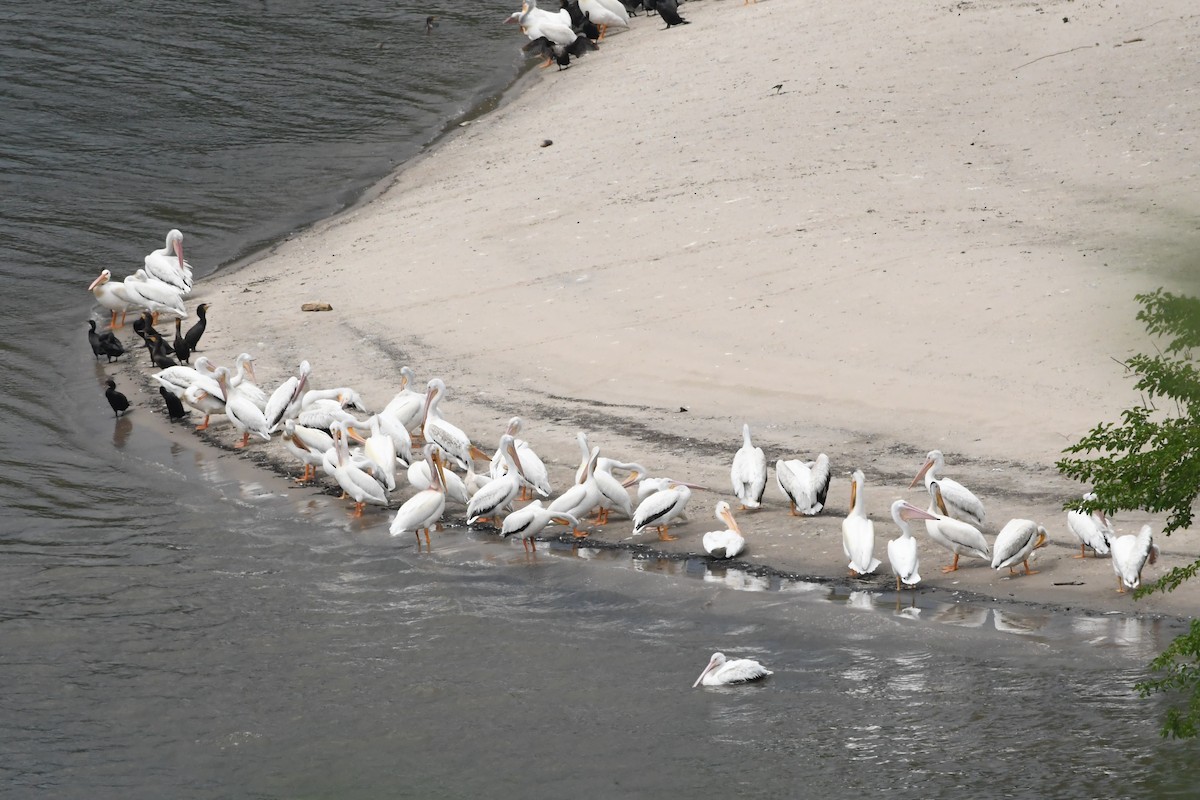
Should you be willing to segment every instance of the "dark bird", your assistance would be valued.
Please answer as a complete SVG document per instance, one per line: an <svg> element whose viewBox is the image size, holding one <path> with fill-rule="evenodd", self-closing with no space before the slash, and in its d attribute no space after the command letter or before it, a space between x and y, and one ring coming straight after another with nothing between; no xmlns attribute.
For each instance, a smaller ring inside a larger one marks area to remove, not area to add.
<svg viewBox="0 0 1200 800"><path fill-rule="evenodd" d="M567 11L570 17L572 29L594 42L600 37L600 30L580 8L578 0L560 0L561 8Z"/></svg>
<svg viewBox="0 0 1200 800"><path fill-rule="evenodd" d="M116 389L116 385L114 380L109 378L106 383L106 390L105 394L108 401L113 410L116 417L120 417L130 408L130 403L127 397Z"/></svg>
<svg viewBox="0 0 1200 800"><path fill-rule="evenodd" d="M184 418L188 415L188 411L183 405L180 399L178 398L164 387L160 386L159 391L167 407L169 419L173 421Z"/></svg>
<svg viewBox="0 0 1200 800"><path fill-rule="evenodd" d="M644 0L622 0L622 2L625 7L627 12L631 17L636 16L636 10L638 7L645 9Z"/></svg>
<svg viewBox="0 0 1200 800"><path fill-rule="evenodd" d="M431 34L434 28L438 27L439 23L435 22L436 18L435 16L428 16L425 21L425 31L426 35Z"/></svg>
<svg viewBox="0 0 1200 800"><path fill-rule="evenodd" d="M126 352L123 345L110 330L99 334L96 329L96 322L89 320L89 330L88 335L89 343L97 360L101 355L106 356L109 363L118 358Z"/></svg>
<svg viewBox="0 0 1200 800"><path fill-rule="evenodd" d="M554 43L544 36L531 41L522 48L524 52L534 52L546 59L555 61L559 66L560 70L568 67L572 55L578 57L590 51L598 50L599 46L580 33L570 45L563 46Z"/></svg>
<svg viewBox="0 0 1200 800"><path fill-rule="evenodd" d="M176 356L181 363L185 364L189 363L190 349L181 331L181 319L175 318L175 328L174 351Z"/></svg>
<svg viewBox="0 0 1200 800"><path fill-rule="evenodd" d="M780 83L770 87L775 90L776 94L779 94L782 90L784 83Z"/></svg>
<svg viewBox="0 0 1200 800"><path fill-rule="evenodd" d="M676 0L657 0L656 6L660 16L666 24L666 30L675 25L690 24L690 21L683 19L678 12L678 5Z"/></svg>
<svg viewBox="0 0 1200 800"><path fill-rule="evenodd" d="M147 337L147 343L150 350L152 360L159 369L166 369L170 367L179 365L177 361L169 354L167 344L158 333Z"/></svg>
<svg viewBox="0 0 1200 800"><path fill-rule="evenodd" d="M199 319L187 332L184 338L190 352L198 352L198 344L206 329L206 313L211 304L207 303L202 303L196 307L196 313Z"/></svg>
<svg viewBox="0 0 1200 800"><path fill-rule="evenodd" d="M141 317L132 323L132 327L134 331L143 341L148 351L153 356L154 345L153 342L157 339L163 342L162 346L167 354L171 354L174 352L173 348L162 339L161 335L154 327L152 323L152 315L148 312L144 312Z"/></svg>

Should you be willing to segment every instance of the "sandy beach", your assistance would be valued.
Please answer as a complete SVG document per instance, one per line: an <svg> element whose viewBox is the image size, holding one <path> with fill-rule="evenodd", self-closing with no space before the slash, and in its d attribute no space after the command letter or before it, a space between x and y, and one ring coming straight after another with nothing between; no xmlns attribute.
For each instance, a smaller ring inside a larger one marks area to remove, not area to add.
<svg viewBox="0 0 1200 800"><path fill-rule="evenodd" d="M397 391L401 364L450 387L443 412L490 452L513 414L526 418L524 436L548 463L556 490L568 486L579 459L575 433L584 429L603 454L701 485L666 552L698 552L716 500L730 497L729 465L747 422L769 461L829 454L835 475L826 512L816 518L792 518L771 477L764 510L737 515L749 541L746 560L793 574L849 581L839 527L849 502L849 472L862 468L882 569L859 585L890 587L885 541L897 534L887 509L898 496L925 507L925 491L907 488L929 449L945 450L948 475L973 488L989 508L988 539L1011 517L1035 518L1050 530L1051 545L1037 553L1035 575L1010 578L973 559L949 577L938 570L949 558L920 531L923 587L1083 609L1191 615L1200 597L1200 584L1137 601L1119 594L1109 558L1077 560L1061 504L1085 491L1053 469L1062 448L1138 399L1119 361L1152 345L1137 321L1134 294L1159 287L1193 292L1200 184L1196 179L1200 15L1184 0L1155 4L960 2L955 4L693 0L680 8L691 24L665 31L658 17L640 18L565 71L536 71L501 108L462 127L396 175L369 202L285 240L259 260L200 283L190 301L213 303L204 354L223 364L248 351L268 392L307 358L317 387L351 385L377 410ZM1159 540L1164 557L1144 572L1146 580L1200 557L1200 538L1187 530ZM589 537L614 543L630 537L628 522L616 519ZM1130 513L1116 519L1120 534L1162 521ZM387 526L392 512L369 508L363 525ZM234 432L216 418L209 437L232 445ZM329 302L330 312L302 313L306 302ZM250 447L288 458L277 442Z"/></svg>

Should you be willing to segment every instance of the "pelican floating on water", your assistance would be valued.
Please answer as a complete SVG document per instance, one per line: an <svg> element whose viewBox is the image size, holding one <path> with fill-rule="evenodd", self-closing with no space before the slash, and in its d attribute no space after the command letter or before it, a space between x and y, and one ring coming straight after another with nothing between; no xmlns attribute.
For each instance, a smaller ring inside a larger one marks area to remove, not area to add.
<svg viewBox="0 0 1200 800"><path fill-rule="evenodd" d="M803 462L796 460L778 460L775 469L776 480L779 490L789 502L791 515L796 516L800 514L811 516L817 514L823 509L829 489L831 474L828 456L821 452L815 461Z"/></svg>
<svg viewBox="0 0 1200 800"><path fill-rule="evenodd" d="M1016 574L1014 567L1018 564L1024 564L1026 575L1035 574L1039 571L1030 570L1028 560L1034 550L1045 545L1048 535L1046 529L1032 520L1022 519L1011 519L999 532L993 546L992 568L998 570L1007 567L1011 574Z"/></svg>
<svg viewBox="0 0 1200 800"><path fill-rule="evenodd" d="M718 686L745 683L761 679L774 674L756 661L748 659L740 659L728 660L723 653L716 652L712 656L707 666L694 683L692 689L702 684L706 686Z"/></svg>
<svg viewBox="0 0 1200 800"><path fill-rule="evenodd" d="M756 509L760 507L767 480L767 462L762 449L754 446L751 441L749 424L743 424L743 444L734 457L731 469L731 479L734 493L738 497L743 509Z"/></svg>
<svg viewBox="0 0 1200 800"><path fill-rule="evenodd" d="M1118 593L1125 593L1126 589L1137 589L1140 585L1140 575L1145 563L1155 564L1160 550L1153 542L1152 528L1148 525L1144 525L1136 536L1131 534L1118 537L1111 543L1112 561L1113 567L1118 579Z"/></svg>
<svg viewBox="0 0 1200 800"><path fill-rule="evenodd" d="M742 552L745 546L745 540L736 521L733 516L731 507L728 502L722 500L715 505L715 517L726 525L725 529L710 531L704 534L702 538L702 544L707 553L714 558L723 559L734 558Z"/></svg>
<svg viewBox="0 0 1200 800"><path fill-rule="evenodd" d="M868 575L874 572L881 563L873 554L874 544L874 532L873 523L867 516L862 488L865 482L864 472L857 470L852 474L850 509L848 516L843 520L842 527L844 553L850 560L848 565L852 576Z"/></svg>
<svg viewBox="0 0 1200 800"><path fill-rule="evenodd" d="M928 491L931 483L936 480L940 485L944 508L943 515L968 522L976 526L983 526L986 516L983 504L971 491L961 484L948 478L939 477L945 466L944 456L940 450L932 450L927 454L926 462L914 478L909 488L915 487L923 479Z"/></svg>

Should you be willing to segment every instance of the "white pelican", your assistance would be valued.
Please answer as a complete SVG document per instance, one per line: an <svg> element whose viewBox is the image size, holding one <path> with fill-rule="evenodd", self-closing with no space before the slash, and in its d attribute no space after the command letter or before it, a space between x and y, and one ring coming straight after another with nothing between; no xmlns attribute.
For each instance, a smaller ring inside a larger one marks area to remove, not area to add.
<svg viewBox="0 0 1200 800"><path fill-rule="evenodd" d="M132 275L125 277L123 284L125 293L134 307L144 309L152 313L152 322L157 323L159 313L167 313L185 320L187 315L182 296L175 287L148 276L144 269L139 269Z"/></svg>
<svg viewBox="0 0 1200 800"><path fill-rule="evenodd" d="M608 26L614 26L624 28L629 28L629 14L620 0L579 0L579 8L600 30L598 41L604 39Z"/></svg>
<svg viewBox="0 0 1200 800"><path fill-rule="evenodd" d="M725 529L710 531L704 534L702 538L702 544L707 553L714 558L723 559L734 558L742 552L745 546L745 540L736 521L733 516L731 508L728 502L722 500L717 503L715 509L715 517L726 525Z"/></svg>
<svg viewBox="0 0 1200 800"><path fill-rule="evenodd" d="M969 490L961 484L950 479L938 477L945 467L944 456L940 450L932 450L927 455L926 462L914 478L909 488L915 487L923 479L928 490L931 483L936 480L940 485L944 508L943 515L968 522L976 526L983 526L985 519L985 510L981 501Z"/></svg>
<svg viewBox="0 0 1200 800"><path fill-rule="evenodd" d="M501 538L511 535L515 535L522 539L527 549L531 546L536 551L536 535L552 522L557 522L578 529L581 521L569 513L553 511L543 507L540 500L535 500L524 507L513 512L505 517L500 533Z"/></svg>
<svg viewBox="0 0 1200 800"><path fill-rule="evenodd" d="M180 398L185 404L205 415L202 423L194 429L198 431L205 430L209 427L211 414L225 414L226 410L224 398L219 385L212 391L197 384L191 384L184 392Z"/></svg>
<svg viewBox="0 0 1200 800"><path fill-rule="evenodd" d="M491 481L472 496L467 507L468 525L497 516L504 509L511 510L513 502L520 492L522 483L521 472L523 465L518 453L513 435L506 433L500 439L498 451L503 457L507 468L505 472Z"/></svg>
<svg viewBox="0 0 1200 800"><path fill-rule="evenodd" d="M251 434L270 442L270 434L267 429L266 419L261 410L232 383L228 368L220 367L217 371L217 379L225 401L225 414L237 431L242 432L242 439L233 446L239 449L247 447Z"/></svg>
<svg viewBox="0 0 1200 800"><path fill-rule="evenodd" d="M372 474L384 487L387 492L393 492L397 486L395 476L397 465L397 455L394 441L391 437L381 431L380 421L377 415L368 419L370 434L366 439L363 449L365 455L376 467Z"/></svg>
<svg viewBox="0 0 1200 800"><path fill-rule="evenodd" d="M268 422L268 427L271 432L276 432L283 424L285 420L292 419L299 413L301 402L312 367L306 359L300 363L297 375L290 377L272 392L264 408L264 414Z"/></svg>
<svg viewBox="0 0 1200 800"><path fill-rule="evenodd" d="M873 522L867 517L862 487L865 481L864 473L859 469L852 474L850 509L848 516L842 521L843 548L846 555L850 560L848 565L852 576L866 575L874 572L881 563L873 554L874 538Z"/></svg>
<svg viewBox="0 0 1200 800"><path fill-rule="evenodd" d="M301 398L301 410L306 409L323 400L334 400L341 408L360 411L364 413L368 412L358 392L348 387L338 387L329 389L317 390L311 390L304 392Z"/></svg>
<svg viewBox="0 0 1200 800"><path fill-rule="evenodd" d="M177 397L183 399L184 392L191 386L195 385L212 394L220 394L219 386L216 381L216 368L206 356L197 357L195 366L178 365L169 367L151 375L151 378Z"/></svg>
<svg viewBox="0 0 1200 800"><path fill-rule="evenodd" d="M1111 523L1102 510L1088 512L1081 509L1073 509L1067 512L1067 527L1080 543L1080 554L1074 558L1086 558L1086 547L1091 547L1096 556L1109 553L1111 541L1115 536ZM1082 496L1084 501L1095 501L1098 496L1090 491Z"/></svg>
<svg viewBox="0 0 1200 800"><path fill-rule="evenodd" d="M821 452L815 461L802 462L798 460L778 460L775 466L776 483L780 491L789 502L791 516L801 514L812 517L823 509L827 496L831 478L831 474L828 456Z"/></svg>
<svg viewBox="0 0 1200 800"><path fill-rule="evenodd" d="M611 511L616 510L630 520L633 516L633 505L627 488L627 483L617 479L611 472L614 466L620 463L609 459L600 459L594 472L594 476L601 495L600 504L600 512L596 520L597 524L607 524Z"/></svg>
<svg viewBox="0 0 1200 800"><path fill-rule="evenodd" d="M420 491L411 497L401 505L390 526L390 532L393 538L411 530L417 538L418 548L420 544L419 531L424 531L427 547L429 543L429 530L440 523L445 509L446 497L444 489L443 470L438 449L431 444L426 444L423 453L432 478L431 488Z"/></svg>
<svg viewBox="0 0 1200 800"><path fill-rule="evenodd" d="M709 663L694 683L692 689L702 684L706 686L717 686L750 682L772 675L771 671L764 668L759 662L748 659L740 659L728 660L724 654L717 652L712 655Z"/></svg>
<svg viewBox="0 0 1200 800"><path fill-rule="evenodd" d="M323 463L323 454L334 447L333 438L322 430L298 426L295 420L289 419L284 422L282 437L286 449L304 464L304 473L296 479L296 483L307 483L317 477L316 467Z"/></svg>
<svg viewBox="0 0 1200 800"><path fill-rule="evenodd" d="M525 440L516 438L523 425L522 417L515 416L510 419L506 429L507 434L513 436L516 449L519 455L522 469L522 483L520 499L531 499L533 494L527 494L527 486L544 498L549 496L553 491L549 481L548 471L544 463ZM491 457L489 474L493 478L498 477L505 469L505 462L500 451Z"/></svg>
<svg viewBox="0 0 1200 800"><path fill-rule="evenodd" d="M902 533L899 537L888 542L887 550L891 569L897 580L896 590L901 592L901 585L915 586L921 579L918 571L919 563L917 543L910 530L908 522L915 519L936 519L933 515L912 505L899 498L891 505L891 516Z"/></svg>
<svg viewBox="0 0 1200 800"><path fill-rule="evenodd" d="M230 383L245 397L249 400L264 413L268 399L264 391L254 383L255 377L253 366L254 359L250 354L242 352L235 360L236 371L230 379Z"/></svg>
<svg viewBox="0 0 1200 800"><path fill-rule="evenodd" d="M381 432L391 438L398 457L407 465L413 462L412 447L412 440L408 430L393 417L382 412L374 416L378 421Z"/></svg>
<svg viewBox="0 0 1200 800"><path fill-rule="evenodd" d="M990 561L991 555L987 541L979 530L969 523L949 516L940 487L940 481L929 481L928 488L931 499L928 511L935 519L926 521L926 530L931 539L955 554L952 564L942 568L943 574L957 570L960 556L964 554L971 555Z"/></svg>
<svg viewBox="0 0 1200 800"><path fill-rule="evenodd" d="M469 437L460 429L442 417L439 408L439 404L446 391L445 383L438 377L429 381L424 407L424 421L422 428L425 441L437 445L448 458L463 469L472 458L479 457L487 462L488 457L471 444Z"/></svg>
<svg viewBox="0 0 1200 800"><path fill-rule="evenodd" d="M415 382L415 374L409 366L402 366L400 370L401 376L401 384L400 389L389 402L384 409L383 413L392 417L408 431L415 432L420 428L423 418L425 395L410 388L411 384Z"/></svg>
<svg viewBox="0 0 1200 800"><path fill-rule="evenodd" d="M184 260L182 244L183 235L178 229L172 229L167 233L164 247L153 251L144 258L144 268L151 277L176 287L185 296L192 291L193 279L191 266Z"/></svg>
<svg viewBox="0 0 1200 800"><path fill-rule="evenodd" d="M548 506L549 510L559 513L566 513L581 520L600 504L601 493L594 474L596 463L599 457L599 447L593 447L583 479L566 490ZM576 538L587 536L587 532L581 531L579 527L575 527L572 532Z"/></svg>
<svg viewBox="0 0 1200 800"><path fill-rule="evenodd" d="M734 457L731 469L731 476L733 491L740 501L743 509L756 509L760 507L767 480L767 462L762 449L754 446L751 441L749 424L743 424L743 444Z"/></svg>
<svg viewBox="0 0 1200 800"><path fill-rule="evenodd" d="M462 478L443 464L441 472L443 487L447 500L466 506L470 503L472 495ZM428 459L420 458L411 462L406 471L407 480L412 488L417 491L422 491L433 487L433 479Z"/></svg>
<svg viewBox="0 0 1200 800"><path fill-rule="evenodd" d="M688 484L671 480L667 487L650 495L638 505L633 516L633 535L638 535L646 528L652 526L656 528L661 541L672 541L679 538L668 533L669 525L684 517L687 503L691 500L691 491Z"/></svg>
<svg viewBox="0 0 1200 800"><path fill-rule="evenodd" d="M347 429L339 423L335 423L331 430L336 458L332 477L349 497L355 501L354 517L361 517L366 503L387 507L388 500L380 481L350 461L347 439Z"/></svg>
<svg viewBox="0 0 1200 800"><path fill-rule="evenodd" d="M1118 592L1125 593L1126 588L1137 589L1140 585L1140 575L1145 563L1155 564L1160 550L1153 542L1152 528L1148 525L1144 525L1136 536L1131 534L1121 536L1112 541L1111 546L1113 568L1118 578Z"/></svg>
<svg viewBox="0 0 1200 800"><path fill-rule="evenodd" d="M704 489L705 487L698 485L675 480L669 477L651 478L643 478L636 479L638 486L638 490L637 494L639 504L652 495L660 491L667 489L676 484L687 486L690 489Z"/></svg>
<svg viewBox="0 0 1200 800"><path fill-rule="evenodd" d="M89 287L98 303L111 312L110 328L116 328L123 327L126 313L135 306L125 290L124 284L120 282L111 282L111 272L105 268ZM117 318L118 311L121 316L119 324Z"/></svg>
<svg viewBox="0 0 1200 800"><path fill-rule="evenodd" d="M334 422L339 422L350 427L366 426L365 424L352 414L345 410L334 400L316 400L301 411L295 418L298 423L305 426L329 430Z"/></svg>
<svg viewBox="0 0 1200 800"><path fill-rule="evenodd" d="M1023 563L1026 575L1035 574L1039 571L1030 570L1028 560L1034 550L1045 545L1048 535L1045 528L1033 521L1024 519L1011 519L999 532L993 546L992 568L998 570L1007 566L1011 574L1015 574L1014 565Z"/></svg>

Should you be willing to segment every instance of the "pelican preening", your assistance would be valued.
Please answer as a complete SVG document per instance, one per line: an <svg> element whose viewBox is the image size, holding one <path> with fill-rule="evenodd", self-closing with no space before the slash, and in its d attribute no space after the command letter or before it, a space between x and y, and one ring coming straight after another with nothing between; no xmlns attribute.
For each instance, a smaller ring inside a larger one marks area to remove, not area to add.
<svg viewBox="0 0 1200 800"><path fill-rule="evenodd" d="M791 515L795 516L799 514L811 516L819 513L824 507L830 485L831 473L828 456L821 452L815 461L803 462L796 460L777 460L775 470L776 482L780 491L789 502Z"/></svg>
<svg viewBox="0 0 1200 800"><path fill-rule="evenodd" d="M1082 508L1069 510L1066 515L1068 529L1080 543L1080 554L1074 558L1083 559L1086 555L1086 548L1092 548L1095 556L1109 553L1112 540L1116 537L1108 516L1101 510L1086 512ZM1083 495L1083 501L1096 501L1097 494L1090 492Z"/></svg>
<svg viewBox="0 0 1200 800"><path fill-rule="evenodd" d="M719 501L715 508L715 517L726 525L725 529L710 531L704 534L702 538L702 544L706 552L714 558L723 559L734 558L742 552L745 546L745 540L737 523L733 516L731 507L727 501Z"/></svg>
<svg viewBox="0 0 1200 800"><path fill-rule="evenodd" d="M991 553L986 540L980 531L969 523L949 516L939 480L927 482L930 498L930 506L928 511L935 519L926 520L926 529L931 539L944 547L954 554L953 564L942 568L943 573L957 571L960 555L971 555L990 561Z"/></svg>
<svg viewBox="0 0 1200 800"><path fill-rule="evenodd" d="M943 501L944 515L979 526L983 525L986 517L983 504L973 493L960 483L947 478L939 477L945 466L944 456L940 450L932 450L927 454L925 463L910 484L910 488L914 487L923 479L928 490L931 483L937 481L940 486Z"/></svg>
<svg viewBox="0 0 1200 800"><path fill-rule="evenodd" d="M1018 564L1024 564L1026 574L1036 574L1037 570L1031 570L1028 561L1033 551L1045 545L1048 535L1044 527L1030 520L1024 519L1012 519L1002 528L994 543L991 567L998 570L1008 567L1010 574L1016 574L1014 567Z"/></svg>
<svg viewBox="0 0 1200 800"><path fill-rule="evenodd" d="M743 445L735 454L731 469L731 478L734 494L738 497L743 509L756 509L760 507L767 480L767 464L765 455L761 448L752 445L749 424L743 424Z"/></svg>
<svg viewBox="0 0 1200 800"><path fill-rule="evenodd" d="M712 655L708 664L692 686L694 688L702 684L706 686L719 686L745 683L755 681L773 675L772 671L766 669L759 662L748 659L740 659L728 660L723 653L717 652Z"/></svg>
<svg viewBox="0 0 1200 800"><path fill-rule="evenodd" d="M1154 564L1159 554L1159 548L1153 541L1152 528L1144 524L1137 535L1122 535L1111 542L1112 564L1118 580L1118 593L1125 593L1126 589L1136 589L1140 586L1141 572L1146 563Z"/></svg>

